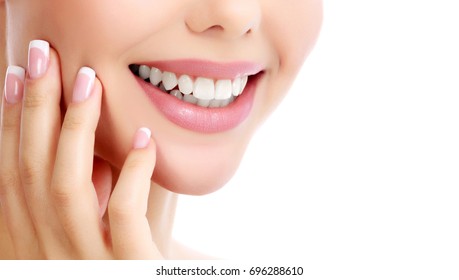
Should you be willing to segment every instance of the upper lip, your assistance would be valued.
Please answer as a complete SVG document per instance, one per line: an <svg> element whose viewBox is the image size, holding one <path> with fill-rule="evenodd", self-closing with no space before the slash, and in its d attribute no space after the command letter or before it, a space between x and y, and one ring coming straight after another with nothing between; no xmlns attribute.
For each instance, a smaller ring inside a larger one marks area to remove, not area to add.
<svg viewBox="0 0 459 280"><path fill-rule="evenodd" d="M157 68L163 71L171 72L180 75L187 75L197 77L204 77L216 79L234 79L239 77L255 75L263 71L264 67L258 63L247 61L223 62L225 63L205 60L191 59L185 59L181 60L157 61L135 63L138 65L144 65Z"/></svg>

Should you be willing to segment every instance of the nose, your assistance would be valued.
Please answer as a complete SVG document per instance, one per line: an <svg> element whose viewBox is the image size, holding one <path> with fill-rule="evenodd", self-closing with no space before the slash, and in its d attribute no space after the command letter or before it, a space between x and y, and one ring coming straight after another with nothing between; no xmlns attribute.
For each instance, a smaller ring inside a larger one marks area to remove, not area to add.
<svg viewBox="0 0 459 280"><path fill-rule="evenodd" d="M190 2L190 7L185 20L188 28L191 32L201 34L229 39L233 39L241 37L251 33L259 27L261 18L261 9L258 0L198 0Z"/></svg>

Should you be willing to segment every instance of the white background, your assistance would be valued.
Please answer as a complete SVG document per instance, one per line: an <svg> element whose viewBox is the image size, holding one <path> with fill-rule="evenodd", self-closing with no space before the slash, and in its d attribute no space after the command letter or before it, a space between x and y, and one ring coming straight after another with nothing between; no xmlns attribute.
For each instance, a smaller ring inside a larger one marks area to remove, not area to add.
<svg viewBox="0 0 459 280"><path fill-rule="evenodd" d="M174 237L200 251L227 259L266 260L280 259L301 261L312 279L459 279L459 0L410 1L406 0L325 0L323 30L316 48L309 58L286 100L260 130L250 146L237 174L225 188L214 194L202 197L180 197Z"/></svg>

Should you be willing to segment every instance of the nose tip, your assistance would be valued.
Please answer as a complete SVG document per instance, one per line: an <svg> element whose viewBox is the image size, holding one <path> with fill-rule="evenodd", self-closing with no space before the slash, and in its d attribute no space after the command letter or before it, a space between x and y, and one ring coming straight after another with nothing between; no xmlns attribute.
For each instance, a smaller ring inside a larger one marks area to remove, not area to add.
<svg viewBox="0 0 459 280"><path fill-rule="evenodd" d="M186 25L191 32L196 33L222 37L229 39L239 38L256 30L259 26L261 15L261 10L257 1L253 0L222 0L218 1L214 0L204 0L196 3L192 6L186 19Z"/></svg>

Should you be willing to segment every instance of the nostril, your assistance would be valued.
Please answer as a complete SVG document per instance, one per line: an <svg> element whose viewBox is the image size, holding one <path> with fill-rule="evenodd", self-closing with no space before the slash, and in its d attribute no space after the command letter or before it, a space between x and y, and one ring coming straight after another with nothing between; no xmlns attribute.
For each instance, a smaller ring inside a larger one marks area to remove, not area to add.
<svg viewBox="0 0 459 280"><path fill-rule="evenodd" d="M224 33L225 30L223 26L219 25L215 25L208 27L201 30L195 30L189 29L196 33L199 33L205 35L211 36L219 34Z"/></svg>
<svg viewBox="0 0 459 280"><path fill-rule="evenodd" d="M225 29L220 25L214 25L208 28L208 30L211 30L222 31Z"/></svg>
<svg viewBox="0 0 459 280"><path fill-rule="evenodd" d="M218 36L216 35L220 34L224 33L225 29L223 26L219 25L213 25L205 30L202 34L213 36Z"/></svg>

